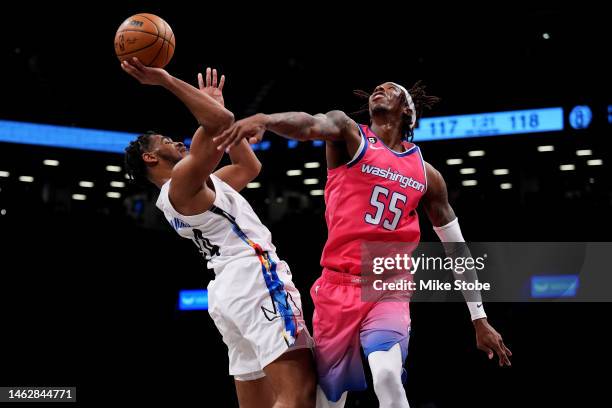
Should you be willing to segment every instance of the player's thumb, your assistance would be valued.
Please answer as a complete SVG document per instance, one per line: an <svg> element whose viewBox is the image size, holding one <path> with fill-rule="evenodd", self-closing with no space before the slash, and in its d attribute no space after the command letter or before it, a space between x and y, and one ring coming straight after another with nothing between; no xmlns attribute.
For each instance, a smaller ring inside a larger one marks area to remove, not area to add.
<svg viewBox="0 0 612 408"><path fill-rule="evenodd" d="M486 353L488 357L489 361L490 360L494 357L494 351L490 348L486 346L480 346L479 349Z"/></svg>

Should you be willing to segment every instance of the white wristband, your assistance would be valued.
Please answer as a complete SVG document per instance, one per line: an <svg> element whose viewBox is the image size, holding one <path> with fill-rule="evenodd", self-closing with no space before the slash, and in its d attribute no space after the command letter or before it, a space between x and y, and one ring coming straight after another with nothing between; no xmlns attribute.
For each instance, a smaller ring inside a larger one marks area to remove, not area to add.
<svg viewBox="0 0 612 408"><path fill-rule="evenodd" d="M438 236L441 242L465 242L458 222L458 218L455 218L454 220L443 226L438 227L434 227L434 230ZM487 317L482 302L472 302L468 301L467 304L471 317L472 321Z"/></svg>

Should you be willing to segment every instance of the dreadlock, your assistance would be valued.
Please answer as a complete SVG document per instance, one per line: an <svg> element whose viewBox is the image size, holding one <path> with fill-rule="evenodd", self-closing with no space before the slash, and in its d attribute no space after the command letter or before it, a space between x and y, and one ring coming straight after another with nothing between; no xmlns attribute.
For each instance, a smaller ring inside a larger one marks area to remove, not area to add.
<svg viewBox="0 0 612 408"><path fill-rule="evenodd" d="M414 130L411 126L412 120L412 115L416 115L415 127L418 126L418 121L426 109L427 110L431 109L434 105L440 101L440 98L426 94L426 87L422 81L417 81L409 91L410 96L412 97L416 112L412 112L408 115L402 114L402 132L408 141L412 141L414 134ZM362 90L353 91L355 95L363 99L369 99L371 94ZM358 111L352 114L361 114L368 111L369 104L367 103ZM407 103L406 97L403 91L400 93L402 103Z"/></svg>
<svg viewBox="0 0 612 408"><path fill-rule="evenodd" d="M145 162L142 158L142 154L148 152L150 148L151 137L160 133L157 132L148 131L143 134L139 135L137 139L131 142L125 149L125 166L128 176L132 182L141 185L146 185L149 181L147 175L147 170Z"/></svg>

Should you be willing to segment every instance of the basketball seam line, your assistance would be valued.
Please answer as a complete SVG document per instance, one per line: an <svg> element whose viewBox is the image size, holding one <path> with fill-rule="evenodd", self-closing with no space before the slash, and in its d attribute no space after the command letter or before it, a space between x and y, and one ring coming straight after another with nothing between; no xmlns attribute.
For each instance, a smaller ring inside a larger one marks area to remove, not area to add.
<svg viewBox="0 0 612 408"><path fill-rule="evenodd" d="M150 65L156 60L160 53L163 48L164 44L167 40L165 39L166 29L166 24L164 24L164 33L163 37L160 37L158 33L158 38L163 38L163 41L161 46L154 58L146 65ZM159 34L159 29L158 32Z"/></svg>
<svg viewBox="0 0 612 408"><path fill-rule="evenodd" d="M168 61L169 63L168 59L168 55L170 43L170 41L168 41L168 46L166 46L166 51L165 60L163 61ZM172 39L172 36L171 37ZM163 48L163 45L162 46Z"/></svg>

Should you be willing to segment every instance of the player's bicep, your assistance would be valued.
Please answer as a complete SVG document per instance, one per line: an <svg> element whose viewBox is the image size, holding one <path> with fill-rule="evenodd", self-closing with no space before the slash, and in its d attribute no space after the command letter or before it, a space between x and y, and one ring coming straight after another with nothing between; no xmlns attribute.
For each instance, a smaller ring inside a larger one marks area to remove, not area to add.
<svg viewBox="0 0 612 408"><path fill-rule="evenodd" d="M169 193L174 202L181 203L187 202L195 196L204 188L204 184L206 180L216 167L221 159L223 152L217 150L209 136L201 126L193 136L190 153L178 162L174 167L172 171L172 181Z"/></svg>
<svg viewBox="0 0 612 408"><path fill-rule="evenodd" d="M447 224L456 218L455 214L448 200L448 193L445 181L440 172L428 163L425 162L427 178L427 190L423 198L423 202L424 208L432 224L437 227L442 226Z"/></svg>
<svg viewBox="0 0 612 408"><path fill-rule="evenodd" d="M354 121L343 112L338 110L334 110L327 113L314 115L315 122L311 129L311 139L319 139L331 142L345 142L359 137L359 132Z"/></svg>

